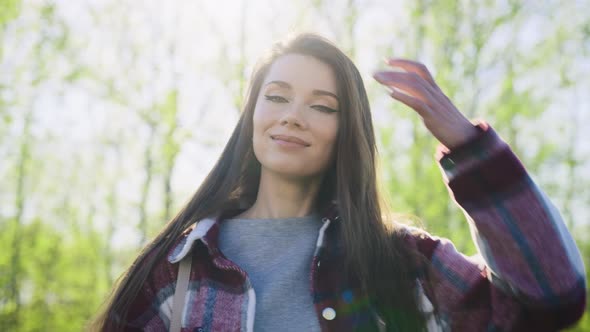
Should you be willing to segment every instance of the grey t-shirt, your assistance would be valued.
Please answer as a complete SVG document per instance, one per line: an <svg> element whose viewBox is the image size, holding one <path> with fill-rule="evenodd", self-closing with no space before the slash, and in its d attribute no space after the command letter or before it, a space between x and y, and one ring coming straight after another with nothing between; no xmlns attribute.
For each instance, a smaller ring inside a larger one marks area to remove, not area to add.
<svg viewBox="0 0 590 332"><path fill-rule="evenodd" d="M229 219L220 223L219 248L225 256L246 271L256 294L256 306L254 326L255 331L320 331L318 320L313 303L310 284L311 263L319 230L322 225L321 218L317 215L311 215L306 217L281 219Z"/></svg>

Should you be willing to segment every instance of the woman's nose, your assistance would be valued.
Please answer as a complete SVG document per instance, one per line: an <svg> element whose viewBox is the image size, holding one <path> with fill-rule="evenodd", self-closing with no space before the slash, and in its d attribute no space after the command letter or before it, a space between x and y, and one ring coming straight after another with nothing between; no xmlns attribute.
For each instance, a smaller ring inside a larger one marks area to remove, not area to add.
<svg viewBox="0 0 590 332"><path fill-rule="evenodd" d="M302 129L307 127L303 113L304 113L304 105L299 105L293 102L288 108L283 116L280 120L280 125L290 126L294 126Z"/></svg>

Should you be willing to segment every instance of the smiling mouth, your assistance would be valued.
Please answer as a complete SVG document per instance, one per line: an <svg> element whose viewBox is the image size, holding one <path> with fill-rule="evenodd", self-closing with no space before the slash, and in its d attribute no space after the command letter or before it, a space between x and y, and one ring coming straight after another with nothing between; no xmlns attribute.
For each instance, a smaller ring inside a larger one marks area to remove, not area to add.
<svg viewBox="0 0 590 332"><path fill-rule="evenodd" d="M312 145L296 137L291 136L279 135L270 135L271 139L272 139L278 143L283 143L284 145L297 146L307 147Z"/></svg>

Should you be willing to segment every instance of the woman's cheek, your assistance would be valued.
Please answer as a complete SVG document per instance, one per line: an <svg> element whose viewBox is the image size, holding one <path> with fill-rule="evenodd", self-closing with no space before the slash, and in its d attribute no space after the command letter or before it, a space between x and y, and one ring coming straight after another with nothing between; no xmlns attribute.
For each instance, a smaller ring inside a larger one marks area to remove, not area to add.
<svg viewBox="0 0 590 332"><path fill-rule="evenodd" d="M278 116L280 109L279 111L279 106L267 103L264 103L258 107L254 115L256 121L262 124L271 124L278 119L274 119Z"/></svg>

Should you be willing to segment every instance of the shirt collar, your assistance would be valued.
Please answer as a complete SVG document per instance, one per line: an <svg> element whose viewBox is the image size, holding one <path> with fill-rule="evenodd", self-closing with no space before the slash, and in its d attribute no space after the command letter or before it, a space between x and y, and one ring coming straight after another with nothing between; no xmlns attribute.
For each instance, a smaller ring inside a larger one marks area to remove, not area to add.
<svg viewBox="0 0 590 332"><path fill-rule="evenodd" d="M190 226L187 230L192 229L188 234L183 236L179 243L175 245L171 253L168 257L169 263L176 263L182 260L190 251L195 241L200 240L207 236L212 227L217 224L217 218L206 218ZM204 241L205 243L208 241Z"/></svg>
<svg viewBox="0 0 590 332"><path fill-rule="evenodd" d="M171 263L178 263L190 252L194 244L197 240L201 240L208 248L210 252L217 252L218 250L217 245L219 230L220 217L208 217L193 224L184 231L181 239L173 248L168 256L168 261ZM332 208L324 211L322 221L325 224L320 228L316 245L315 253L317 254L321 248L325 247L325 231L333 221L338 221L339 217L336 213L336 209Z"/></svg>

